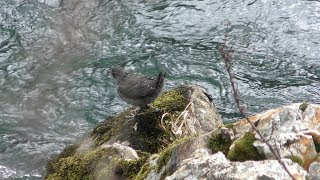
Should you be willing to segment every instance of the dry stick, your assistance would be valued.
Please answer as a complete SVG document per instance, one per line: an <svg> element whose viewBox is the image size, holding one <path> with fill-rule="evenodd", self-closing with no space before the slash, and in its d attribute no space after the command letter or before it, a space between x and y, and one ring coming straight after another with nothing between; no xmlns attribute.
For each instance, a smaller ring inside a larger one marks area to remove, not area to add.
<svg viewBox="0 0 320 180"><path fill-rule="evenodd" d="M235 85L234 76L231 69L232 65L231 60L232 59L230 53L226 49L224 43L224 45L218 48L218 49L224 60L226 69L228 73L231 85L233 91L233 95L235 99L236 104L239 111L242 116L245 117L246 121L250 124L252 128L259 136L262 142L266 144L270 150L275 156L280 165L282 165L283 169L287 172L292 179L296 180L296 179L290 172L286 165L281 159L280 155L277 153L276 152L271 145L268 140L265 139L261 133L256 127L249 119L243 107L241 107L240 102L240 97L237 89Z"/></svg>

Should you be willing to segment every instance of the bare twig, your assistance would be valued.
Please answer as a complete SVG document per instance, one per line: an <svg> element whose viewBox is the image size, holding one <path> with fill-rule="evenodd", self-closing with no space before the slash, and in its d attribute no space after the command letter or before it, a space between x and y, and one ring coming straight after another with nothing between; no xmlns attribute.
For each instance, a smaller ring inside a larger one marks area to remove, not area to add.
<svg viewBox="0 0 320 180"><path fill-rule="evenodd" d="M239 93L237 88L236 87L234 75L232 71L232 57L229 51L226 47L227 38L226 35L228 34L225 34L224 44L218 47L218 49L224 61L226 70L227 70L229 77L230 83L232 88L233 94L237 108L241 114L251 126L253 130L257 133L260 138L262 142L266 144L279 163L292 179L296 180L296 179L290 172L286 164L286 163L281 160L281 156L277 152L272 146L266 138L264 138L260 131L257 128L252 121L250 121L244 107L242 106L241 105L240 101L241 101Z"/></svg>

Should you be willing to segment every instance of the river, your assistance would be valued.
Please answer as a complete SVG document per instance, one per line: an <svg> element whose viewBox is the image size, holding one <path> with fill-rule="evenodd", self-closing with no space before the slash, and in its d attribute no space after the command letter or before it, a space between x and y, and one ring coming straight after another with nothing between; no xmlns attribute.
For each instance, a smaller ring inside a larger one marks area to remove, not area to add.
<svg viewBox="0 0 320 180"><path fill-rule="evenodd" d="M248 113L252 114L289 103L306 101L320 104L320 1L284 0L280 1L262 0L191 0L185 1L163 0L146 1L142 0L0 0L0 179L44 179L46 162L58 154L65 147L80 140L89 133L92 128L107 117L115 115L129 106L116 95L115 86L108 71L116 65L125 66L128 70L155 77L161 70L168 73L165 90L181 84L197 84L203 87L211 94L224 122L233 121L240 117L235 106L224 63L216 47L225 41L234 59L233 68L238 89Z"/></svg>

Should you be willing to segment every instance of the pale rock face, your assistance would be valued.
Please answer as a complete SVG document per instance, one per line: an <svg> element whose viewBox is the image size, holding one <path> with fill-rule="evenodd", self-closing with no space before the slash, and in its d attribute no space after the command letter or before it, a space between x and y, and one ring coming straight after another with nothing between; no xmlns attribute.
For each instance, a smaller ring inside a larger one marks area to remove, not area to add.
<svg viewBox="0 0 320 180"><path fill-rule="evenodd" d="M127 160L134 160L139 158L139 157L136 151L130 147L128 146L127 142L122 142L124 143L114 143L110 145L109 144L105 144L101 145L101 148L110 149L115 151L118 157L123 158Z"/></svg>
<svg viewBox="0 0 320 180"><path fill-rule="evenodd" d="M309 104L307 108L304 112L300 110L300 104L292 104L292 105L280 107L280 108L270 110L255 116L250 117L250 120L255 122L259 121L257 127L265 138L270 139L269 143L278 151L281 157L296 156L304 160L308 160L315 159L318 155L315 148L314 140L320 142L319 134L320 134L320 105ZM273 159L275 158L265 143L263 143L260 141L256 141L254 145L260 153L264 154L268 159ZM242 120L235 124L235 128L239 134L250 130L249 124ZM256 133L256 138L260 140L260 138Z"/></svg>
<svg viewBox="0 0 320 180"><path fill-rule="evenodd" d="M60 4L60 0L38 0L38 2L43 3L51 7L58 8Z"/></svg>
<svg viewBox="0 0 320 180"><path fill-rule="evenodd" d="M165 178L167 180L179 180L185 179L189 180L198 179L224 179L243 180L252 179L250 180L267 179L290 179L290 177L282 168L279 163L275 160L257 161L235 162L231 162L227 160L223 153L219 152L215 154L211 155L207 152L203 152L203 149L195 152L193 157L186 159L179 164L179 168L171 175ZM298 179L303 179L308 174L303 168L298 165L290 160L284 159L293 175ZM203 155L196 155L201 154Z"/></svg>
<svg viewBox="0 0 320 180"><path fill-rule="evenodd" d="M212 131L214 129L220 125L222 125L221 123L222 121L220 116L216 108L212 102L211 104L209 97L207 97L205 90L199 87L195 86L190 86L190 89L192 89L191 100L192 100L193 108L192 112L194 116L192 124L194 132L192 133L203 133Z"/></svg>
<svg viewBox="0 0 320 180"><path fill-rule="evenodd" d="M190 102L186 109L182 113L181 115L184 120L175 131L174 134L179 137L179 136L197 134L202 134L207 133L219 127L223 126L223 122L214 104L210 100L206 93L206 92L203 88L193 85L187 87L189 94L190 98Z"/></svg>
<svg viewBox="0 0 320 180"><path fill-rule="evenodd" d="M314 162L310 165L309 170L309 174L310 180L320 180L320 163L318 162Z"/></svg>
<svg viewBox="0 0 320 180"><path fill-rule="evenodd" d="M210 137L214 134L221 133L223 139L236 140L247 132L253 132L252 128L246 120L240 120L234 123L232 128L229 129L224 127L216 108L202 88L195 86L187 86L191 98L190 106L186 108L182 125L177 126L186 131L177 135L187 135L191 138L180 143L170 149L170 153L166 158L162 167L158 167L158 163L161 157L161 153L152 155L148 160L148 170L143 175L143 179L152 180L164 179L169 180L260 180L275 180L282 179L286 180L291 178L274 157L267 146L260 139L255 133L256 140L253 144L261 154L265 155L267 159L259 161L247 161L241 162L229 161L222 152L213 154L211 149L209 149L208 144ZM320 180L320 154L316 150L316 146L320 145L320 105L310 104L302 112L300 104L293 104L275 109L269 110L249 118L261 132L265 138L269 139L270 144L278 151L283 161L293 176L298 180L303 179ZM123 158L129 160L133 160L138 158L136 151L126 142L128 138L120 134L110 138L108 141L98 147L109 149L116 153L116 158ZM115 175L115 165L111 163L104 163L102 167L103 173L97 171L96 179L100 180L120 178ZM95 147L95 139L88 138L80 144L76 152L79 155ZM297 163L291 161L287 156L294 156L301 159L304 162L312 163L307 171ZM111 166L106 169L105 164ZM112 162L112 158L108 161ZM126 131L119 131L123 133Z"/></svg>
<svg viewBox="0 0 320 180"><path fill-rule="evenodd" d="M287 173L278 162L267 146L259 140L260 138L256 135L257 140L254 144L258 151L266 156L267 160L259 161L232 162L227 159L224 154L220 152L213 154L204 145L209 136L204 135L196 138L191 141L186 142L175 149L170 159L160 172L151 171L147 179L158 179L169 172L164 169L175 169L164 179L171 180L221 179L243 180L280 179L291 179ZM304 161L314 160L320 155L316 152L315 143L320 143L320 106L311 104L307 108L303 113L299 108L301 104L292 104L294 105L285 106L277 109L273 109L249 118L256 123L257 127L265 137L270 138L269 142L279 152L282 159L293 176L297 179L308 179L320 180L320 163L314 162L309 169L309 173L300 165L285 157L294 156L300 158ZM233 127L234 131L230 131L230 129L222 128L220 130L224 137L230 139L236 139L242 136L245 132L252 131L251 126L244 120L235 122Z"/></svg>

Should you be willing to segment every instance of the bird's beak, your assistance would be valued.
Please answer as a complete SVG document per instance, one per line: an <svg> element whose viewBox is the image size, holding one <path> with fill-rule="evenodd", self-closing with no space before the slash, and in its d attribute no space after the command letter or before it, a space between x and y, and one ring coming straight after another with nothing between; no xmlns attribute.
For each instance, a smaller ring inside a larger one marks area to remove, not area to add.
<svg viewBox="0 0 320 180"><path fill-rule="evenodd" d="M167 73L163 71L161 72L164 78L165 77L167 76Z"/></svg>

